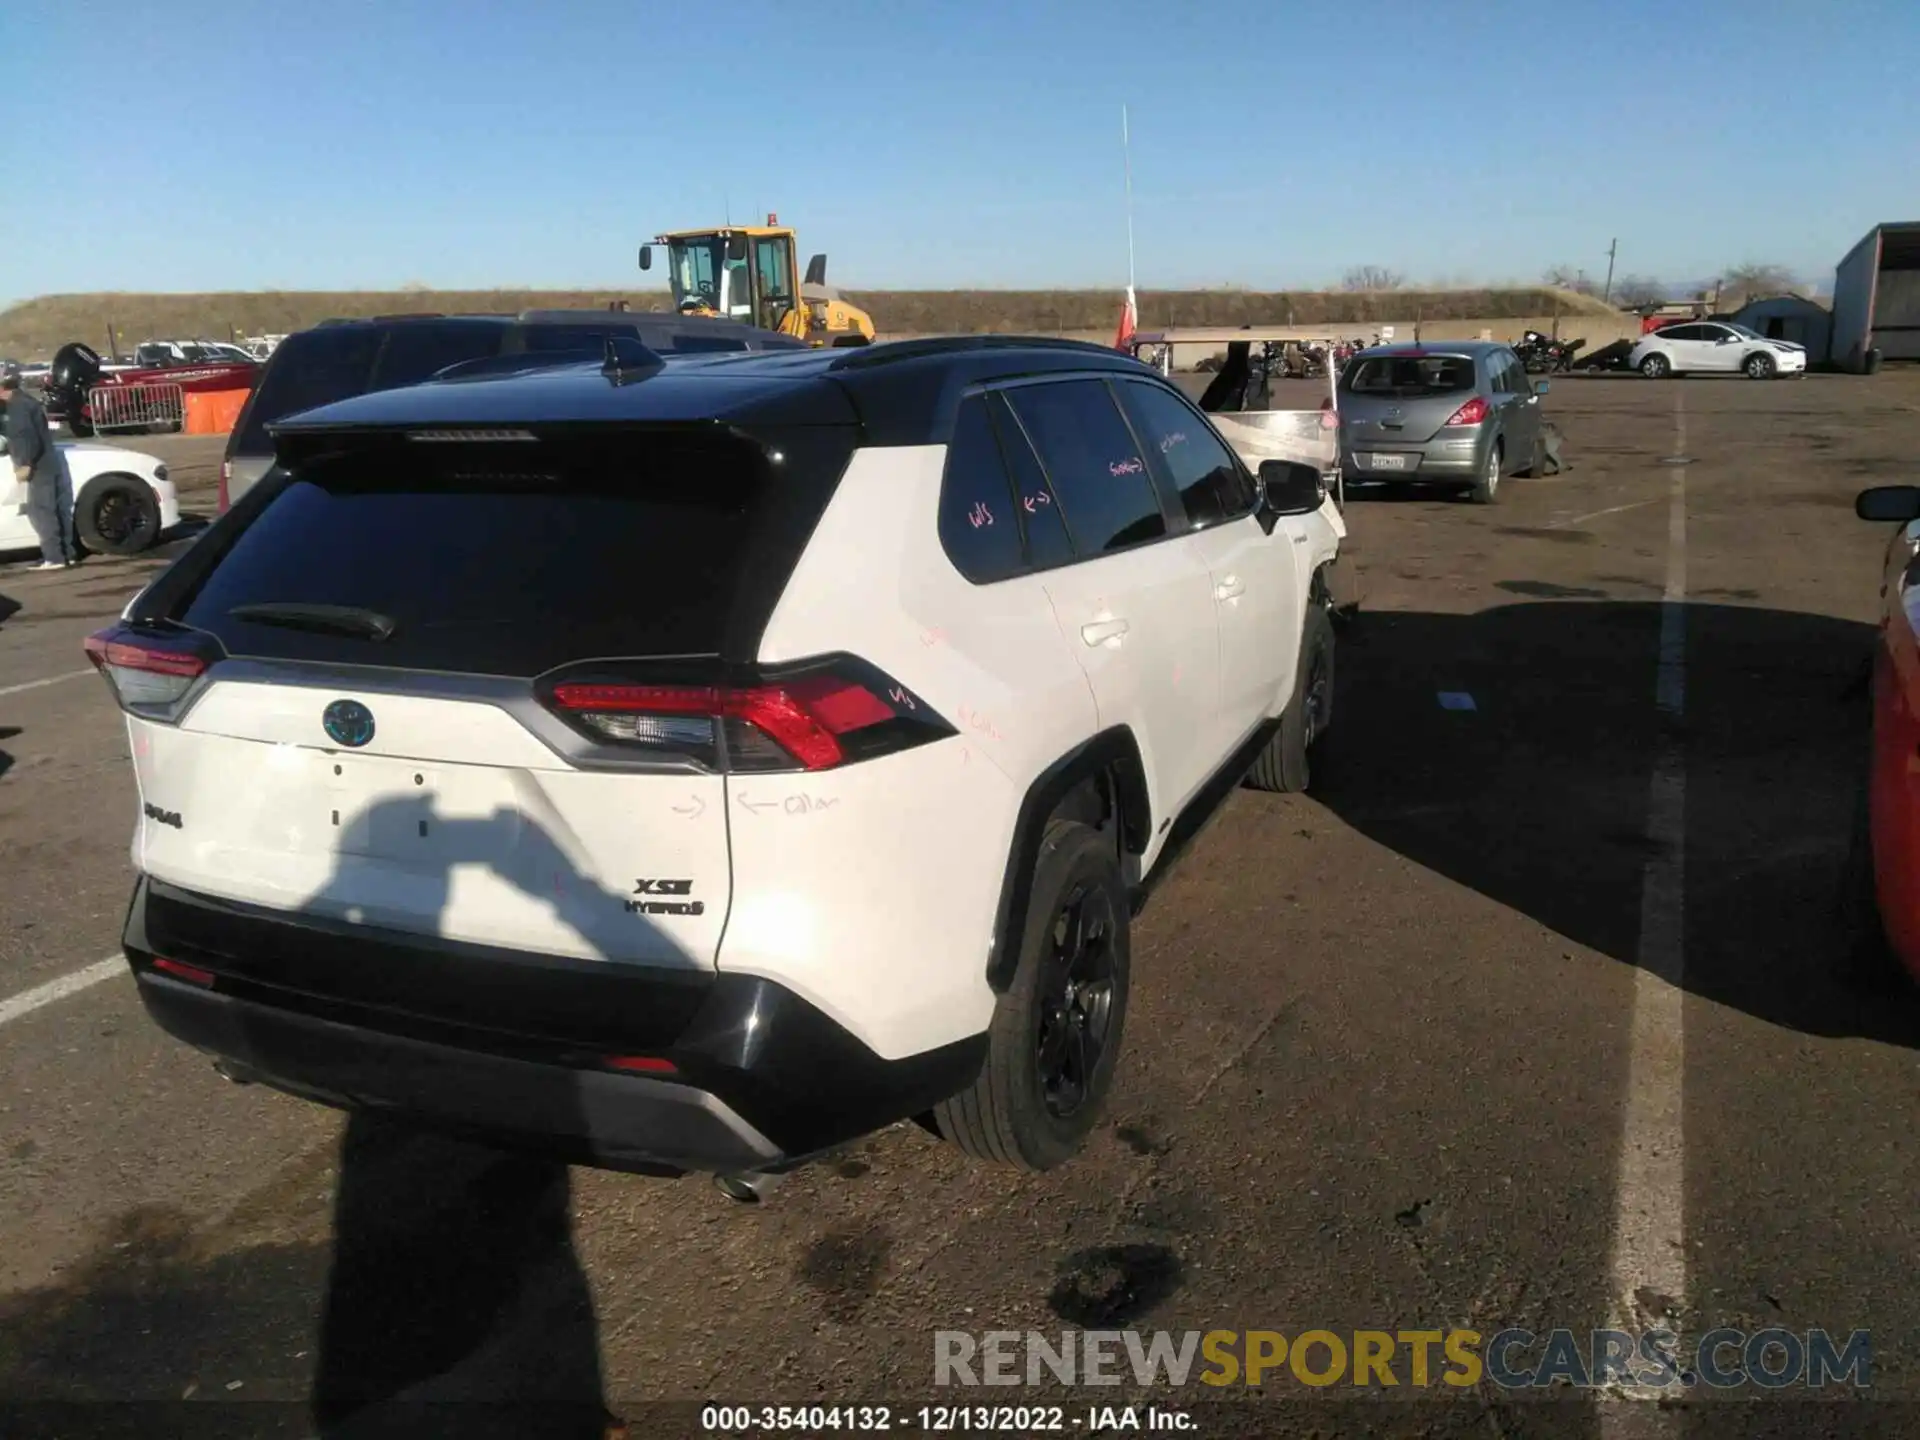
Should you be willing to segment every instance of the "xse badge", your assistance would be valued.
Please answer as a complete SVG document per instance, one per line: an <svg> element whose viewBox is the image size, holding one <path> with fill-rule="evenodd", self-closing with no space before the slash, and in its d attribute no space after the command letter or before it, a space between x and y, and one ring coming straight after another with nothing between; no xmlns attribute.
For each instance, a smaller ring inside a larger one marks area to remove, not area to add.
<svg viewBox="0 0 1920 1440"><path fill-rule="evenodd" d="M629 899L624 902L625 911L632 914L690 916L704 915L704 902L697 900ZM689 879L636 879L633 895L640 897L667 896L684 897L690 896L693 881Z"/></svg>

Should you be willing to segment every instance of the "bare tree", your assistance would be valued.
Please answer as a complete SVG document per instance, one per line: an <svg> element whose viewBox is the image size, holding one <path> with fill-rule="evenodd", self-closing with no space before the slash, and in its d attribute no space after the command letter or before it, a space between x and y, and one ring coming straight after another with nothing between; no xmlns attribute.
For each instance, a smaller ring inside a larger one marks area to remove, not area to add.
<svg viewBox="0 0 1920 1440"><path fill-rule="evenodd" d="M1348 292L1389 291L1401 289L1405 279L1400 273L1379 265L1361 265L1350 269L1343 275L1342 288Z"/></svg>
<svg viewBox="0 0 1920 1440"><path fill-rule="evenodd" d="M1792 270L1780 265L1749 262L1729 268L1720 279L1720 307L1726 310L1737 309L1751 300L1792 290L1797 282Z"/></svg>
<svg viewBox="0 0 1920 1440"><path fill-rule="evenodd" d="M1621 276L1615 281L1611 297L1612 303L1629 309L1641 306L1658 304L1667 298L1667 287L1651 277L1636 275Z"/></svg>
<svg viewBox="0 0 1920 1440"><path fill-rule="evenodd" d="M1550 268L1543 277L1546 284L1582 295L1596 295L1599 287L1582 273L1571 266L1559 265Z"/></svg>

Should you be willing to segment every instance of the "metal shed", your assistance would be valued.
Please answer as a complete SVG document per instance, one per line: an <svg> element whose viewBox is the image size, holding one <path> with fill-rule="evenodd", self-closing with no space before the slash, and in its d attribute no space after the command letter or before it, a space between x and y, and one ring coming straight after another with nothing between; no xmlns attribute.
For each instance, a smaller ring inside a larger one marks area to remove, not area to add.
<svg viewBox="0 0 1920 1440"><path fill-rule="evenodd" d="M1734 321L1768 338L1799 344L1806 349L1809 363L1819 363L1829 359L1832 327L1831 312L1818 302L1797 294L1783 294L1751 300L1733 316Z"/></svg>
<svg viewBox="0 0 1920 1440"><path fill-rule="evenodd" d="M1920 360L1920 221L1881 224L1868 233L1836 267L1830 358L1846 369L1858 373L1876 368L1880 360Z"/></svg>

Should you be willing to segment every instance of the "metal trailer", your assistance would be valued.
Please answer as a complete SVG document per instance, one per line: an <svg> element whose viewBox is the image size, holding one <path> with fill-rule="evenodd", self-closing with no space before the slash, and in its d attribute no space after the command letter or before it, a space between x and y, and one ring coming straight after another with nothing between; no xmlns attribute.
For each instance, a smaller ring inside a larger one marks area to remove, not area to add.
<svg viewBox="0 0 1920 1440"><path fill-rule="evenodd" d="M1330 334L1302 333L1290 327L1178 327L1154 332L1136 332L1125 344L1129 352L1170 376L1176 346L1232 347L1235 343L1264 349L1289 344L1318 344L1327 348L1327 400L1314 410L1211 410L1207 416L1250 469L1257 472L1262 460L1275 459L1312 465L1321 470L1337 511L1344 509L1344 483L1339 450L1338 382L1340 367L1331 353L1339 338Z"/></svg>
<svg viewBox="0 0 1920 1440"><path fill-rule="evenodd" d="M1868 373L1883 360L1920 360L1920 221L1880 224L1860 240L1836 268L1829 359L1851 373Z"/></svg>

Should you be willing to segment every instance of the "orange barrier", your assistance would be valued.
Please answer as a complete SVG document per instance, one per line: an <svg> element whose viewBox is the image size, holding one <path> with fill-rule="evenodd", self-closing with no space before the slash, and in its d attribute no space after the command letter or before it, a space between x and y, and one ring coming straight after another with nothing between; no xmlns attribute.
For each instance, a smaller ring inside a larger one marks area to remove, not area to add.
<svg viewBox="0 0 1920 1440"><path fill-rule="evenodd" d="M185 411L183 433L213 435L229 433L234 427L250 393L249 389L237 388L228 390L205 392L190 392L185 395Z"/></svg>

